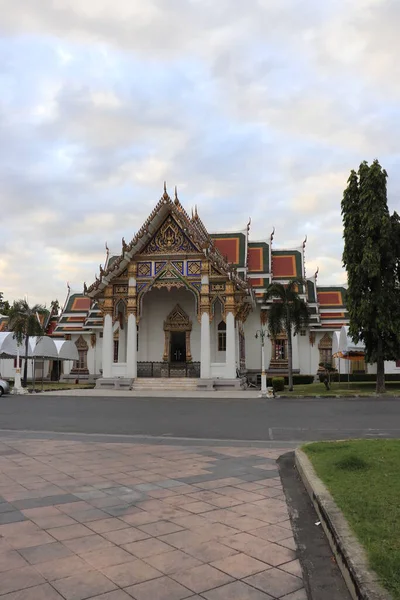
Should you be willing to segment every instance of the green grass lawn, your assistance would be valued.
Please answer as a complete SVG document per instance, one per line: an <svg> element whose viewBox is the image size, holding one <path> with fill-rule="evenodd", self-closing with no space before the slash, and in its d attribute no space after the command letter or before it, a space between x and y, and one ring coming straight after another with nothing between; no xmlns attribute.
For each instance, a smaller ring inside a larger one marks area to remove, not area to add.
<svg viewBox="0 0 400 600"><path fill-rule="evenodd" d="M316 395L327 396L336 395L349 396L358 395L369 396L375 393L376 386L375 382L352 382L348 383L342 382L334 382L330 384L330 389L328 392L323 383L301 384L294 386L294 391L289 393L287 385L285 388L285 392L281 392L282 395L299 395L312 396ZM400 396L400 382L393 381L395 382L386 382L386 395L393 396Z"/></svg>
<svg viewBox="0 0 400 600"><path fill-rule="evenodd" d="M400 600L400 440L357 440L345 442L319 442L302 447L310 459L318 475L328 488L337 504L344 514L357 537L366 550L371 568L377 573L383 586L392 594L394 599Z"/></svg>

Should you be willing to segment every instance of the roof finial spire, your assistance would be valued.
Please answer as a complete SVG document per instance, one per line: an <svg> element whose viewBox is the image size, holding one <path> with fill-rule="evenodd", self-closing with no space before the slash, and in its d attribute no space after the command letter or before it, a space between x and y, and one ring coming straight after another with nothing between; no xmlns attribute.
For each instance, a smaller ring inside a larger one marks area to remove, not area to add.
<svg viewBox="0 0 400 600"><path fill-rule="evenodd" d="M179 202L179 201L177 193L177 187L175 184L175 204L178 204Z"/></svg>
<svg viewBox="0 0 400 600"><path fill-rule="evenodd" d="M164 182L164 192L162 198L164 201L168 201L170 200L169 196L167 192L167 185L165 180Z"/></svg>
<svg viewBox="0 0 400 600"><path fill-rule="evenodd" d="M195 206L195 218L198 218L197 203Z"/></svg>

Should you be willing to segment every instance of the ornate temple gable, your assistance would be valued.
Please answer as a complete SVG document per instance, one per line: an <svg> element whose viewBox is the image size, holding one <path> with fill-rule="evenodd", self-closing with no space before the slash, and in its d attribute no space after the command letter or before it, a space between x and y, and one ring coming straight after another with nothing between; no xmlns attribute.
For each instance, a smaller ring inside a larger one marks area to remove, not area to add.
<svg viewBox="0 0 400 600"><path fill-rule="evenodd" d="M185 311L181 307L178 303L174 308L169 314L166 319L164 323L164 330L184 331L192 329L192 323Z"/></svg>
<svg viewBox="0 0 400 600"><path fill-rule="evenodd" d="M147 269L147 273L138 271L138 277L154 277L158 274L152 271L154 263L151 256L159 257L158 262L164 257L190 255L200 263L199 253L208 260L215 274L222 278L229 278L243 294L252 294L249 284L238 276L233 266L228 264L210 236L196 211L190 218L181 204L175 190L175 197L172 201L164 186L164 194L144 224L131 241L127 243L122 239L122 254L116 257L104 268L100 266L100 277L96 277L95 281L89 288L84 283L84 293L92 298L100 297L110 283L124 283L126 269L134 257L140 260L140 255L147 259L148 265L139 268ZM196 278L201 267L194 260L192 264L186 263L187 270L183 276ZM163 270L164 266L159 265L159 270Z"/></svg>
<svg viewBox="0 0 400 600"><path fill-rule="evenodd" d="M141 252L144 255L168 255L168 256L180 254L197 254L202 253L201 248L193 242L183 230L181 226L174 217L170 213L149 242Z"/></svg>

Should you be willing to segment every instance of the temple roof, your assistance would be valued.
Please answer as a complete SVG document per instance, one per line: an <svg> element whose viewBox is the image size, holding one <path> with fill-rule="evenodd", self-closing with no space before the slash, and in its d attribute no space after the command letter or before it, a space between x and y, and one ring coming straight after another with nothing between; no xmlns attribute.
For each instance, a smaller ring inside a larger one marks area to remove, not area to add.
<svg viewBox="0 0 400 600"><path fill-rule="evenodd" d="M54 330L54 334L60 334L71 333L81 331L85 323L92 303L91 299L81 294L69 294L64 307L62 313Z"/></svg>
<svg viewBox="0 0 400 600"><path fill-rule="evenodd" d="M190 218L180 202L175 191L174 201L170 198L164 185L164 193L146 221L129 243L122 239L122 251L120 255L109 260L106 268L100 267L100 277L89 287L84 290L92 298L107 286L110 281L122 273L135 254L141 254L169 215L174 219L181 228L187 238L193 246L193 250L206 256L214 267L234 281L239 288L248 289L248 284L236 274L233 268L235 266L228 262L221 253L208 233L196 210Z"/></svg>
<svg viewBox="0 0 400 600"><path fill-rule="evenodd" d="M317 295L319 306L321 326L325 328L340 329L343 325L347 325L349 319L345 304L347 289L341 286L317 286Z"/></svg>

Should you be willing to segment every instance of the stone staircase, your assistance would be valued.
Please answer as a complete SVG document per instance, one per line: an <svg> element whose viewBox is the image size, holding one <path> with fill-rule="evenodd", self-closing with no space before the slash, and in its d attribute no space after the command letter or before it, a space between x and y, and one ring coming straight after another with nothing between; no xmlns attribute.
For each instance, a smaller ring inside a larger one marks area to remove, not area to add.
<svg viewBox="0 0 400 600"><path fill-rule="evenodd" d="M200 380L197 378L184 378L173 377L169 378L138 378L134 380L132 387L132 392L139 391L196 391Z"/></svg>

